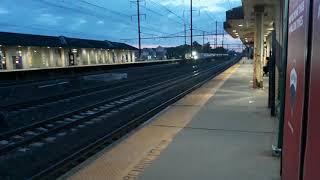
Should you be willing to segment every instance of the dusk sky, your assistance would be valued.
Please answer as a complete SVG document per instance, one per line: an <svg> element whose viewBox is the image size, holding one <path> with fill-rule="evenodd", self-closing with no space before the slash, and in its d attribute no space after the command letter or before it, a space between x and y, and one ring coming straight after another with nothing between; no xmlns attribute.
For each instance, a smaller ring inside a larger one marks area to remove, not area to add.
<svg viewBox="0 0 320 180"><path fill-rule="evenodd" d="M0 0L0 31L47 35L62 35L72 37L125 42L125 43L136 46L138 42L137 37L137 26L136 5L134 1L126 0ZM147 16L141 16L141 25L142 37L172 36L173 35L184 36L184 22L189 30L190 16L190 0L141 0L141 13ZM223 29L222 22L225 21L225 11L241 5L241 0L194 0L194 35L202 34L201 30L211 34L214 30L214 22L216 19L219 23L218 31L221 33ZM179 38L142 40L143 47L161 46L174 46L184 44L184 38ZM240 40L235 40L228 36L225 36L225 43L235 43L240 44ZM206 42L214 43L213 36L204 38ZM193 38L200 43L202 43L202 36ZM121 39L133 39L125 41ZM187 43L190 43L189 37Z"/></svg>

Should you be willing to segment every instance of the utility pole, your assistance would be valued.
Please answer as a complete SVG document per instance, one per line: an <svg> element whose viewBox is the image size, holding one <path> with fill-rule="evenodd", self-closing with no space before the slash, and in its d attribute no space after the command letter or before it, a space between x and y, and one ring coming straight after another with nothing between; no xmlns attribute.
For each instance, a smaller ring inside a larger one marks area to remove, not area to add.
<svg viewBox="0 0 320 180"><path fill-rule="evenodd" d="M215 22L216 26L215 31L216 29L215 36L215 48L217 48L218 42L218 33L217 28L218 22L217 21Z"/></svg>
<svg viewBox="0 0 320 180"><path fill-rule="evenodd" d="M224 48L224 28L222 28L222 48Z"/></svg>
<svg viewBox="0 0 320 180"><path fill-rule="evenodd" d="M185 43L184 43L186 46L187 42L187 35L186 24L184 24L184 39Z"/></svg>
<svg viewBox="0 0 320 180"><path fill-rule="evenodd" d="M137 0L137 8L138 22L138 30L139 44L139 58L141 58L141 33L140 18L140 0Z"/></svg>
<svg viewBox="0 0 320 180"><path fill-rule="evenodd" d="M137 16L138 23L137 24L138 32L139 48L139 53L138 58L141 58L141 38L142 40L141 35L141 16L145 16L146 19L146 14L141 14L140 9L140 4L142 1L146 1L144 0L134 0L130 1L130 2L135 4L137 7L137 15L133 15L131 16L131 20L133 19L132 17L135 16Z"/></svg>
<svg viewBox="0 0 320 180"><path fill-rule="evenodd" d="M203 30L203 46L204 48L205 40L205 32Z"/></svg>
<svg viewBox="0 0 320 180"><path fill-rule="evenodd" d="M190 41L191 47L191 52L190 52L192 56L193 46L193 7L192 0L190 0L190 23L191 21L190 26L191 36L190 37L191 43Z"/></svg>

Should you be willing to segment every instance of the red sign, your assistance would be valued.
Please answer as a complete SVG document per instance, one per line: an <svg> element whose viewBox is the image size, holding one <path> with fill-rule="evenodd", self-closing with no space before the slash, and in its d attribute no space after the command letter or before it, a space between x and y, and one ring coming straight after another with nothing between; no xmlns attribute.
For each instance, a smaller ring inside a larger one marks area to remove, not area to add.
<svg viewBox="0 0 320 180"><path fill-rule="evenodd" d="M305 75L307 47L309 12L309 0L290 0L289 9L288 43L287 73L286 76L286 88L285 111L284 134L282 176L282 180L299 180L300 161L301 143L301 137L303 117L303 113L305 97L305 93L304 89L305 85Z"/></svg>
<svg viewBox="0 0 320 180"><path fill-rule="evenodd" d="M319 62L320 54L320 35L319 37L320 31L320 0L314 0L313 11L313 28L311 58L310 74L309 93L308 121L307 133L306 150L304 166L304 180L311 180L320 179L320 171L319 166L320 168L320 93L320 60Z"/></svg>

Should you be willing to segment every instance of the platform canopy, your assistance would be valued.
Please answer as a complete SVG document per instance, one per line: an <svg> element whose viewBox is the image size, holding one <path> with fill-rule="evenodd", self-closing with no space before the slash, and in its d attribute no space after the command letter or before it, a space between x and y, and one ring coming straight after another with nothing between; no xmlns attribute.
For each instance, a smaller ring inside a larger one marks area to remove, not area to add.
<svg viewBox="0 0 320 180"><path fill-rule="evenodd" d="M264 12L264 31L266 37L273 29L273 24L275 17L275 8L278 4L277 0L242 0L242 6L231 9L226 12L226 22L224 22L224 27L227 32L234 38L240 38L243 43L248 45L252 45L254 41L255 23L255 18L256 12Z"/></svg>

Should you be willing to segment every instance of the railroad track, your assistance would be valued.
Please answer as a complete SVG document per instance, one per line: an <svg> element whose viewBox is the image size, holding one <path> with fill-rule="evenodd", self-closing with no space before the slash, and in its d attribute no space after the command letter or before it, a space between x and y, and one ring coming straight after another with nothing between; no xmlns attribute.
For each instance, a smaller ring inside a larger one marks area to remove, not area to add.
<svg viewBox="0 0 320 180"><path fill-rule="evenodd" d="M123 110L128 109L152 98L160 95L166 92L173 91L183 84L193 83L195 81L199 81L190 88L183 90L182 92L166 101L154 108L136 117L132 120L122 125L115 130L77 152L71 155L65 159L53 165L34 176L30 179L51 179L60 175L66 170L67 170L86 159L93 154L102 148L105 147L155 114L168 105L194 89L232 65L236 61L231 61L209 68L205 69L188 76L182 75L169 80L140 89L117 97L110 100L93 105L71 113L69 113L39 122L23 128L4 134L0 135L0 156L10 156L10 153L19 148L23 148L32 144L40 143L59 133L70 131L75 127L78 127L87 124L97 123L105 120L122 112Z"/></svg>
<svg viewBox="0 0 320 180"><path fill-rule="evenodd" d="M47 82L47 81L51 81L68 79L73 78L77 76L92 75L96 75L105 73L111 71L109 70L100 70L97 72L98 71L84 73L76 75L72 74L66 75L62 75L58 77L52 77L48 79L49 78L34 80L18 80L14 81L10 80L4 80L0 81L0 88L5 88L9 87L14 88L18 88L24 85L35 85ZM158 68L159 67L177 63L181 60L174 60L176 61L168 62L169 63L151 65L139 67L127 67L131 70L134 70L145 69L145 67L148 67L150 69ZM127 69L125 68L116 68L116 71L120 69ZM120 64L115 64L115 66L119 65Z"/></svg>
<svg viewBox="0 0 320 180"><path fill-rule="evenodd" d="M152 75L145 77L139 77L134 79L126 80L105 85L101 85L99 86L80 89L76 90L72 90L68 92L63 92L63 93L50 96L46 97L32 99L30 100L17 102L15 103L7 104L3 107L0 108L4 109L9 112L13 111L14 112L18 112L22 109L26 108L27 106L30 110L32 107L39 106L44 106L47 104L49 104L63 100L68 99L72 100L72 99L85 96L87 95L91 95L95 93L98 93L117 88L132 86L135 82L136 81L141 81L141 80L145 81L149 80L156 79L160 76L167 75L169 75L168 72L163 72L159 73L153 73ZM173 74L175 73L170 73ZM112 87L115 86L117 87Z"/></svg>
<svg viewBox="0 0 320 180"><path fill-rule="evenodd" d="M40 140L64 129L71 128L87 121L98 117L105 114L103 118L107 118L108 113L112 114L114 110L134 105L142 100L147 97L157 92L161 92L165 89L174 87L174 85L188 80L190 76L181 75L169 80L164 81L141 89L139 89L109 100L106 100L97 104L93 105L68 113L62 115L36 123L32 125L25 127L0 135L0 140L3 147L0 146L0 156L20 147L25 146L29 144L34 143ZM217 68L217 67L213 67L202 72L196 71L192 73L204 73L212 70ZM225 65L223 64L217 66L220 67Z"/></svg>
<svg viewBox="0 0 320 180"><path fill-rule="evenodd" d="M183 65L185 66L171 67L179 71L173 72L167 71L159 73L152 73L152 75L142 77L105 85L101 85L97 87L82 89L75 91L69 92L59 95L46 98L32 100L21 104L12 104L6 107L0 108L8 110L8 121L15 125L10 129L18 128L27 124L31 124L40 120L41 119L45 119L51 116L55 116L61 112L66 113L74 110L80 108L82 104L86 106L92 104L99 102L103 99L107 99L120 93L121 93L142 87L146 84L154 84L160 81L178 76L183 74L186 70L190 71L192 67L196 70L204 65ZM219 61L215 62L210 62L214 64L219 63ZM65 106L65 108L61 109L60 106ZM34 117L31 119L27 119L27 117ZM4 130L8 131L9 129Z"/></svg>

